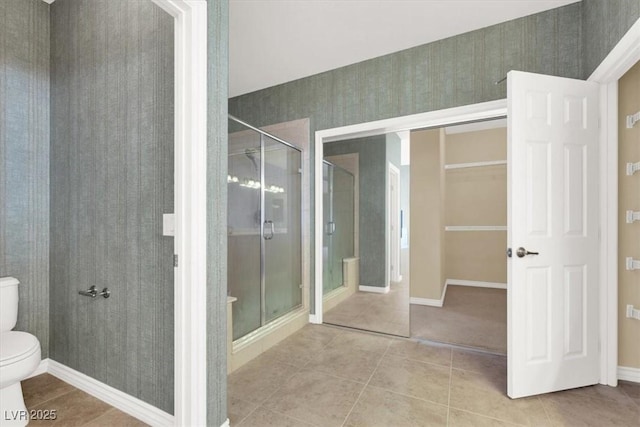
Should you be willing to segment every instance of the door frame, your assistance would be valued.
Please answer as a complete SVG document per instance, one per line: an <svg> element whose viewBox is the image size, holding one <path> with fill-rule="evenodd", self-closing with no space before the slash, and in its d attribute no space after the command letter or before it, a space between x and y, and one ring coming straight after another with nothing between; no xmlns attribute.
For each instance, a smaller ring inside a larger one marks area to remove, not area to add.
<svg viewBox="0 0 640 427"><path fill-rule="evenodd" d="M601 122L600 149L600 190L602 195L600 209L601 227L600 262L600 383L616 387L618 379L618 174L618 81L640 58L640 19L638 19L587 80L600 83L600 118ZM493 101L406 116L316 131L315 136L315 218L322 218L322 186L317 177L322 175L323 144L341 140L423 128L438 127L474 121L506 117L507 100ZM315 221L315 284L322 283L322 253L322 243L322 221ZM310 323L322 324L322 286L315 286L315 306L310 317Z"/></svg>
<svg viewBox="0 0 640 427"><path fill-rule="evenodd" d="M402 280L400 268L400 236L399 230L400 224L400 169L388 161L387 182L387 217L388 221L387 225L388 241L387 245L388 249L387 272L386 285L389 286L391 282L398 282ZM396 186L394 191L392 191L392 174L397 176ZM393 239L394 234L391 230L391 226L395 226L396 234L398 239ZM392 210L394 202L394 196L398 209L396 213ZM392 273L392 265L395 268ZM394 255L394 245L395 247L395 258Z"/></svg>
<svg viewBox="0 0 640 427"><path fill-rule="evenodd" d="M601 268L600 272L601 286L600 302L601 322L601 374L600 383L616 387L620 375L618 367L618 175L618 80L634 65L640 60L640 19L638 19L596 69L587 80L600 83L600 132L601 146L600 151L601 231Z"/></svg>
<svg viewBox="0 0 640 427"><path fill-rule="evenodd" d="M207 313L206 309L207 291L207 127L207 2L200 0L151 0L174 18L175 74L174 86L175 106L174 139L175 230L174 243L175 253L179 256L174 277L174 425L207 425Z"/></svg>
<svg viewBox="0 0 640 427"><path fill-rule="evenodd" d="M314 265L315 269L314 292L314 299L309 320L312 323L319 324L323 323L323 268L322 249L323 227L323 200L322 163L324 156L323 144L340 140L365 137L395 132L408 131L413 129L443 127L448 125L506 117L507 109L506 99L498 100L418 114L364 123L317 131L315 133L314 182L315 218L315 253Z"/></svg>

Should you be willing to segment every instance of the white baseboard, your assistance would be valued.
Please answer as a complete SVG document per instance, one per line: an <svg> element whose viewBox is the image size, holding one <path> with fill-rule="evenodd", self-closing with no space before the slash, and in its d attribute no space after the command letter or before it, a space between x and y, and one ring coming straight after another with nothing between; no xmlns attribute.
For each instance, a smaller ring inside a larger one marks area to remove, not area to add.
<svg viewBox="0 0 640 427"><path fill-rule="evenodd" d="M617 375L619 380L621 380L633 382L640 383L640 368L634 368L628 367L618 366L617 371Z"/></svg>
<svg viewBox="0 0 640 427"><path fill-rule="evenodd" d="M463 280L451 279L447 279L446 285L463 286L478 287L482 288L507 289L507 284L505 283L488 282L476 281Z"/></svg>
<svg viewBox="0 0 640 427"><path fill-rule="evenodd" d="M433 299L414 297L410 297L410 304L429 306L438 307L443 307L447 289L448 283L448 279L443 287L441 298L439 299Z"/></svg>
<svg viewBox="0 0 640 427"><path fill-rule="evenodd" d="M441 299L429 299L425 298L411 297L410 300L410 304L421 305L427 306L442 307L443 305L443 300Z"/></svg>
<svg viewBox="0 0 640 427"><path fill-rule="evenodd" d="M48 372L49 360L48 358L41 360L36 370L27 377L25 379L31 378Z"/></svg>
<svg viewBox="0 0 640 427"><path fill-rule="evenodd" d="M390 286L388 285L384 287L369 286L365 286L361 285L358 287L359 291L366 292L378 293L382 293L387 294L390 290Z"/></svg>
<svg viewBox="0 0 640 427"><path fill-rule="evenodd" d="M309 323L314 324L320 324L323 323L319 321L318 316L314 314L310 314L309 317Z"/></svg>
<svg viewBox="0 0 640 427"><path fill-rule="evenodd" d="M174 426L174 416L163 411L141 400L105 384L97 380L48 358L48 372L52 375L97 398L134 417L152 426Z"/></svg>
<svg viewBox="0 0 640 427"><path fill-rule="evenodd" d="M225 422L220 426L222 427L230 427L230 420L227 418Z"/></svg>

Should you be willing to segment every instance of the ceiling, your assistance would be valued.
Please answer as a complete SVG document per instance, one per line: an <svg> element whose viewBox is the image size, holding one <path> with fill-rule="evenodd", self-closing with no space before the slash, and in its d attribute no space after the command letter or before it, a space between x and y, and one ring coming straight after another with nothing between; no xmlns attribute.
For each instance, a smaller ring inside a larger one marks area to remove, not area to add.
<svg viewBox="0 0 640 427"><path fill-rule="evenodd" d="M492 1L466 0L431 1L427 0L230 0L230 97L261 89L430 42L579 1L575 0L496 0Z"/></svg>

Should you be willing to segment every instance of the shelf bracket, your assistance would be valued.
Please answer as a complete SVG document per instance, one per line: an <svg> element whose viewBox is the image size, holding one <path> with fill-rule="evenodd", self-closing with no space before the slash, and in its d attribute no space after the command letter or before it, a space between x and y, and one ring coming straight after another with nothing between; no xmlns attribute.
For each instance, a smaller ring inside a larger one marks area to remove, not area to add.
<svg viewBox="0 0 640 427"><path fill-rule="evenodd" d="M633 270L640 270L640 260L636 260L631 257L627 257L626 260L626 270L632 271Z"/></svg>
<svg viewBox="0 0 640 427"><path fill-rule="evenodd" d="M640 162L636 162L638 163L627 163L626 168L626 170L627 176L631 176L636 172L640 171Z"/></svg>
<svg viewBox="0 0 640 427"><path fill-rule="evenodd" d="M626 213L626 223L630 224L636 221L640 221L640 211L636 212L635 212L631 210L627 210Z"/></svg>
<svg viewBox="0 0 640 427"><path fill-rule="evenodd" d="M633 305L627 305L626 308L626 317L628 318L632 318L638 320L640 320L640 309L636 309Z"/></svg>
<svg viewBox="0 0 640 427"><path fill-rule="evenodd" d="M626 118L626 127L629 129L633 128L635 124L639 121L640 121L640 112L637 113L632 115L628 115Z"/></svg>

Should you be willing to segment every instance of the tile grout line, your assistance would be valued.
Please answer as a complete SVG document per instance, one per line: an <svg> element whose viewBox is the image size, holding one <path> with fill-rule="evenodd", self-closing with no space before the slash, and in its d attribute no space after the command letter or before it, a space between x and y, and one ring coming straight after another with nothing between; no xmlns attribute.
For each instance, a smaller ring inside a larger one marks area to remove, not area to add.
<svg viewBox="0 0 640 427"><path fill-rule="evenodd" d="M453 351L454 350L450 349L450 360L449 381L448 393L447 404L447 414L446 423L448 427L450 423L450 412L451 408L450 404L451 398L452 376L453 370Z"/></svg>
<svg viewBox="0 0 640 427"><path fill-rule="evenodd" d="M542 407L546 417L550 425L552 424L552 421L546 406L544 402L540 397L541 396L536 396L539 402Z"/></svg>
<svg viewBox="0 0 640 427"><path fill-rule="evenodd" d="M344 427L346 423L365 390L374 376L387 353L391 345L392 341L390 341L387 345L386 349L372 373L369 378L367 382L363 387L354 403L349 411L346 416L341 426Z"/></svg>

